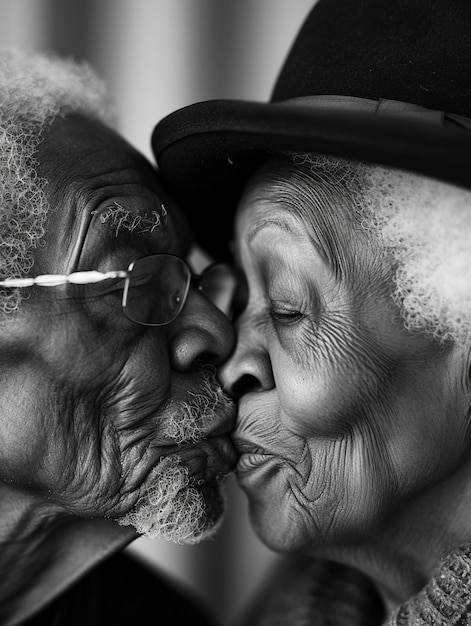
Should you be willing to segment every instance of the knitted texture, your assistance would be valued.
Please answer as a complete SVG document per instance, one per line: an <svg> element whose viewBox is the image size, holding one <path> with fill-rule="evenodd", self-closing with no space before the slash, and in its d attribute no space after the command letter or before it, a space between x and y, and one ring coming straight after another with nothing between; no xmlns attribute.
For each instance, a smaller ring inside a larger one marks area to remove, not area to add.
<svg viewBox="0 0 471 626"><path fill-rule="evenodd" d="M238 622L238 626L471 626L471 543L467 543L449 554L438 567L434 576L422 590L386 616L380 599L373 582L363 574L352 568L335 563L301 557L283 558L274 575L257 595L251 607Z"/></svg>
<svg viewBox="0 0 471 626"><path fill-rule="evenodd" d="M402 605L384 622L384 626L463 626L471 624L471 544L465 544L453 552L444 560L434 576L422 591Z"/></svg>

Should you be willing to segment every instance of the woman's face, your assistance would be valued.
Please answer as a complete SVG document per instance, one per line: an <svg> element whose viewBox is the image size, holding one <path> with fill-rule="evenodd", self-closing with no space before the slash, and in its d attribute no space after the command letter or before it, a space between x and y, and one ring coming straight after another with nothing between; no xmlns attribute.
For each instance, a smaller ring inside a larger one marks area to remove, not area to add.
<svg viewBox="0 0 471 626"><path fill-rule="evenodd" d="M294 550L346 541L381 525L382 520L397 506L445 476L460 460L467 435L468 413L462 357L454 350L443 347L422 335L407 332L391 296L393 272L390 258L380 252L352 217L353 207L346 194L324 181L310 184L310 190L302 192L296 209L288 183L292 178L291 170L281 171L281 187L273 192L270 166L266 166L248 189L240 205L236 221L236 257L246 284L245 307L237 320L238 346L220 373L227 390L239 399L239 415L234 439L240 456L236 475L248 496L252 521L260 537L275 550Z"/></svg>

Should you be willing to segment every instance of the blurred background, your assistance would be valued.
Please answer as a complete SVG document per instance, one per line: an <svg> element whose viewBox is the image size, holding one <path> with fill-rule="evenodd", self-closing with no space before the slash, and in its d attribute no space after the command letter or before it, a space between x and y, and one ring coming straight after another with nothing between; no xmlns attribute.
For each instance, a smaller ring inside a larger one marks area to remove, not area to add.
<svg viewBox="0 0 471 626"><path fill-rule="evenodd" d="M55 52L91 63L108 85L117 102L121 133L151 160L150 135L156 122L175 109L205 99L228 98L267 101L284 58L301 24L316 0L0 0L0 43L17 45L29 49ZM128 550L136 558L141 559L180 582L205 600L224 626L232 623L260 582L267 569L278 557L263 546L252 532L248 523L246 498L237 488L234 478L230 477L226 483L227 513L221 531L214 540L190 547L159 540L138 539Z"/></svg>

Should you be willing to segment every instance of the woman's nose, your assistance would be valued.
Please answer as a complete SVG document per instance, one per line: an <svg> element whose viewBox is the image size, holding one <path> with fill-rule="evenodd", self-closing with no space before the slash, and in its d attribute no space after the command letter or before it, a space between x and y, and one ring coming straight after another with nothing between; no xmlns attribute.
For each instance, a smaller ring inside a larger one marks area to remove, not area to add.
<svg viewBox="0 0 471 626"><path fill-rule="evenodd" d="M250 329L250 325L244 321L244 316L238 319L237 328L238 335L236 347L229 359L218 369L218 377L225 391L233 397L238 398L249 392L259 392L271 389L275 386L270 358L262 337L255 331Z"/></svg>
<svg viewBox="0 0 471 626"><path fill-rule="evenodd" d="M184 307L177 319L169 327L169 354L172 367L178 371L186 371L199 364L209 364L217 366L229 356L235 344L235 331L228 317L223 313L203 295L195 289L191 289Z"/></svg>

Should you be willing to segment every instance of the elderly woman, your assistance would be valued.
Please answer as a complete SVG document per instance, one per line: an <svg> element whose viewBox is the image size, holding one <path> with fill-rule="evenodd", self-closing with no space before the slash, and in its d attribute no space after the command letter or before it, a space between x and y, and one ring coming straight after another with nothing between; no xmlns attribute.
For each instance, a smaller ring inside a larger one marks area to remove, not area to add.
<svg viewBox="0 0 471 626"><path fill-rule="evenodd" d="M220 223L218 242L206 242L216 254L229 239L241 277L235 312L239 343L220 373L227 390L239 400L239 415L234 440L239 451L238 478L249 499L252 523L262 540L276 551L305 555L297 570L284 576L250 624L380 624L471 624L471 517L470 353L471 343L471 295L469 238L471 233L471 100L469 96L471 11L466 3L423 3L419 0L318 0L295 41L269 103L215 102L197 104L168 116L154 130L153 145L163 176L199 209L187 212L204 238L202 214ZM238 201L234 232L231 220Z"/></svg>
<svg viewBox="0 0 471 626"><path fill-rule="evenodd" d="M471 478L470 454L471 354L470 284L468 276L471 193L417 175L308 157L270 160L253 178L244 195L236 218L236 255L247 281L244 309L237 321L239 336L237 349L221 373L227 389L241 399L235 441L241 455L238 466L239 483L249 496L253 525L264 542L275 550L305 552L355 566L372 577L391 609L424 585L445 553L470 540Z"/></svg>

